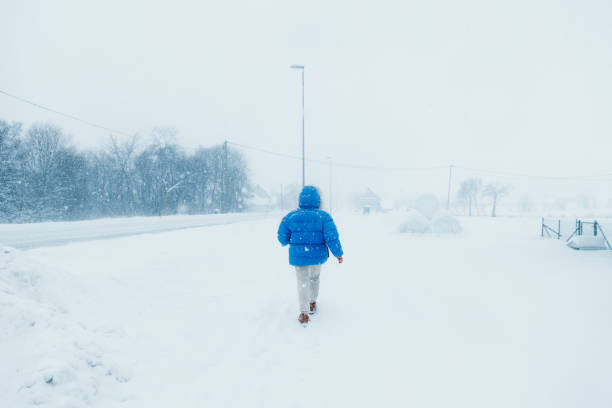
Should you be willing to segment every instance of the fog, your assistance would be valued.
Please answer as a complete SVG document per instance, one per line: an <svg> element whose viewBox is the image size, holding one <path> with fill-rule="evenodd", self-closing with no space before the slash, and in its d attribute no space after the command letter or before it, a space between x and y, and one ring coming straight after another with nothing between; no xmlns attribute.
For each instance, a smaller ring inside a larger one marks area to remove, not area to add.
<svg viewBox="0 0 612 408"><path fill-rule="evenodd" d="M307 159L336 161L332 169L332 195L340 198L368 187L391 200L430 191L446 200L450 165L458 166L453 176L452 197L460 180L471 177L511 184L515 201L526 194L551 201L585 195L596 197L597 206L608 205L611 177L579 179L533 177L567 177L608 174L612 127L612 81L611 77L612 3L605 1L517 1L504 4L484 1L382 2L322 1L297 2L277 1L182 2L139 1L82 2L78 1L5 2L0 8L4 17L0 32L0 89L62 112L146 139L157 126L176 127L178 143L190 149L230 142L293 156L301 156L300 75L289 65L305 64L305 138ZM28 124L47 121L60 125L79 149L93 149L107 144L110 133L0 95L0 119ZM275 193L284 185L301 183L301 160L233 146L244 153L249 163L251 182ZM329 165L307 162L306 181L329 191ZM409 172L407 168L443 167Z"/></svg>

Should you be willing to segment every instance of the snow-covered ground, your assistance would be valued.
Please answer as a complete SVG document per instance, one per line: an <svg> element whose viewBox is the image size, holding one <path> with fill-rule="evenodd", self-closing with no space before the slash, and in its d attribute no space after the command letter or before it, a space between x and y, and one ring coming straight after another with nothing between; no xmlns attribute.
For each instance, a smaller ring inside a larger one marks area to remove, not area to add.
<svg viewBox="0 0 612 408"><path fill-rule="evenodd" d="M346 254L344 264L328 262L322 272L320 311L308 328L299 327L294 272L287 266L287 251L276 243L276 218L21 251L5 249L0 254L0 405L13 408L35 405L54 407L376 407L608 407L612 405L612 300L612 251L575 252L559 241L539 238L540 219L461 218L463 232L453 236L399 234L402 214L362 216L343 214L336 216Z"/></svg>

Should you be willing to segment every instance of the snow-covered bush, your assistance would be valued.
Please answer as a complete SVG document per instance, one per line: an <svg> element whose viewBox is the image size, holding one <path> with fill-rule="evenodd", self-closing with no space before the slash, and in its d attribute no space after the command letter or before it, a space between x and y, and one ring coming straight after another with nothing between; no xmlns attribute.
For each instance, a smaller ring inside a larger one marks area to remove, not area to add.
<svg viewBox="0 0 612 408"><path fill-rule="evenodd" d="M440 207L440 203L438 198L432 194L422 194L415 202L415 209L421 213L425 217L430 220L431 220L438 211Z"/></svg>
<svg viewBox="0 0 612 408"><path fill-rule="evenodd" d="M436 216L431 223L431 229L433 233L440 234L454 234L458 233L462 231L461 225L456 217L450 214L446 213L441 213Z"/></svg>
<svg viewBox="0 0 612 408"><path fill-rule="evenodd" d="M400 233L412 233L419 234L431 232L429 220L422 214L418 211L410 210L404 220L400 226Z"/></svg>

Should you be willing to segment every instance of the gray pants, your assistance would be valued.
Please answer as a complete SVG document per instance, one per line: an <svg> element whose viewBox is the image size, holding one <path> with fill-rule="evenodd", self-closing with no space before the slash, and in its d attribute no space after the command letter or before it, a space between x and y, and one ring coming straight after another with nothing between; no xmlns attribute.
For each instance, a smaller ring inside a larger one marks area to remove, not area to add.
<svg viewBox="0 0 612 408"><path fill-rule="evenodd" d="M306 266L295 266L296 272L298 292L300 311L307 314L310 310L310 302L316 302L319 290L319 280L321 268L321 265L308 265Z"/></svg>

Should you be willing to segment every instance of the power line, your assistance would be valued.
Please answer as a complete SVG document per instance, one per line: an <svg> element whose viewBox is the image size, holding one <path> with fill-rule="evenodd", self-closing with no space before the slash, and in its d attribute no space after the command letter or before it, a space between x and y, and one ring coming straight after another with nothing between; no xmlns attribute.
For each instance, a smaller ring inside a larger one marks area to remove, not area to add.
<svg viewBox="0 0 612 408"><path fill-rule="evenodd" d="M332 164L337 167L342 167L360 169L382 171L425 171L447 169L448 166L418 167L384 167L354 164L332 161ZM301 160L302 158L296 155L277 152L261 148L228 141L228 144L246 149L260 152L280 157L282 157ZM330 160L316 159L312 159L306 158L306 161L313 163L325 164L329 164Z"/></svg>
<svg viewBox="0 0 612 408"><path fill-rule="evenodd" d="M39 104L18 96L12 94L2 90L0 90L0 93L20 101L41 109L57 114L76 121L80 122L89 126L104 130L125 136L133 136L130 133L114 129L91 122L80 118L70 114L64 113L48 107Z"/></svg>
<svg viewBox="0 0 612 408"><path fill-rule="evenodd" d="M458 169L483 174L492 174L502 176L537 179L560 180L582 180L602 178L612 178L612 173L595 175L563 176L551 176L532 174L506 172L494 170L473 168L453 165L452 167ZM435 170L448 169L449 166L413 167L383 167L355 164L332 162L335 167L341 167L380 171L431 171ZM301 160L300 156L282 153L262 148L227 141L228 143L237 147L286 158ZM329 164L330 160L312 159L307 159L308 162L323 164Z"/></svg>
<svg viewBox="0 0 612 408"><path fill-rule="evenodd" d="M261 148L245 145L228 141L226 142L229 144L238 147L242 148L256 151L276 156L281 157L301 160L301 157L295 156L297 155L292 155L273 151ZM313 159L307 159L307 161L313 161Z"/></svg>
<svg viewBox="0 0 612 408"><path fill-rule="evenodd" d="M502 176L526 178L556 180L581 180L603 178L608 178L612 177L612 173L593 175L565 176L552 176L507 172L485 169L479 169L460 166L452 166L455 168L485 174L492 174ZM2 90L0 90L0 93L12 98L30 105L68 118L77 121L86 125L124 136L132 136L129 132L114 129L85 120L73 115L56 110ZM333 166L340 167L378 171L429 171L446 169L450 166L412 167L385 167L354 164L338 162L332 162ZM280 157L301 160L302 158L298 156L273 151L261 148L227 141L226 143L242 148L260 152ZM312 163L329 164L330 160L312 159L305 160Z"/></svg>
<svg viewBox="0 0 612 408"><path fill-rule="evenodd" d="M553 176L530 174L520 173L506 172L494 170L481 169L471 168L460 166L453 166L456 168L477 173L491 174L503 176L526 178L532 178L554 180L583 180L587 179L608 178L612 177L612 173L593 175L564 176Z"/></svg>

